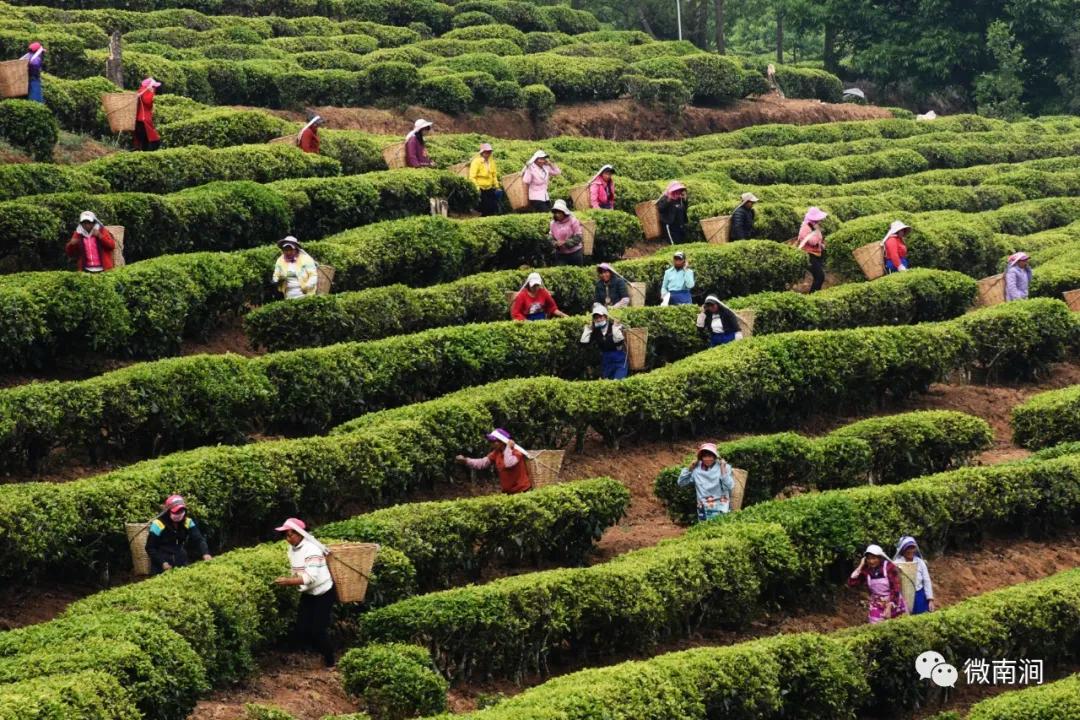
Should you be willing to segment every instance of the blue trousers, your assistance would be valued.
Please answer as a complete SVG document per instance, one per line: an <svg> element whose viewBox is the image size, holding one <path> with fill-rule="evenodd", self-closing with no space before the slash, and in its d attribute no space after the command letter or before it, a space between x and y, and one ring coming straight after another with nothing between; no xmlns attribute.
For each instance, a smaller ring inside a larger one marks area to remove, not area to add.
<svg viewBox="0 0 1080 720"><path fill-rule="evenodd" d="M627 355L625 350L615 350L611 351L602 351L601 356L601 375L602 379L620 380L627 378L628 370Z"/></svg>
<svg viewBox="0 0 1080 720"><path fill-rule="evenodd" d="M919 589L921 590L916 591L913 602L913 606L910 610L910 615L915 615L929 612L929 602L925 594L925 590Z"/></svg>
<svg viewBox="0 0 1080 720"><path fill-rule="evenodd" d="M546 319L546 313L542 311L541 312L529 314L525 317L529 321L538 321Z"/></svg>
<svg viewBox="0 0 1080 720"><path fill-rule="evenodd" d="M686 305L692 303L692 298L689 290L684 290L680 291L674 291L670 293L669 305L673 306L678 305Z"/></svg>
<svg viewBox="0 0 1080 720"><path fill-rule="evenodd" d="M712 333L710 340L710 347L713 347L734 341L736 333L733 330L732 332L720 333Z"/></svg>
<svg viewBox="0 0 1080 720"><path fill-rule="evenodd" d="M890 260L886 259L885 264L886 273L890 274L898 271L897 267L893 265L893 264ZM906 269L909 265L906 257L902 259L901 263Z"/></svg>
<svg viewBox="0 0 1080 720"><path fill-rule="evenodd" d="M42 83L40 78L30 78L28 86L28 94L27 99L31 101L35 101L40 103L44 103Z"/></svg>

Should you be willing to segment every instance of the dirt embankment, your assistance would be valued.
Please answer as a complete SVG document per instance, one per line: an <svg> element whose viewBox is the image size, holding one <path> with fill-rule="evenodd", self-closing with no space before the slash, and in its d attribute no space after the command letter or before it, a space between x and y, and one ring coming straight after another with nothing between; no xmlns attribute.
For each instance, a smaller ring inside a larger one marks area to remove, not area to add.
<svg viewBox="0 0 1080 720"><path fill-rule="evenodd" d="M735 130L749 126L770 123L804 124L889 118L892 113L880 107L825 103L818 101L768 97L740 100L723 108L688 107L678 118L673 119L661 111L627 99L559 106L548 121L538 125L532 122L525 111L489 109L481 114L454 116L417 106L411 106L402 110L385 110L369 108L314 107L310 109L326 118L328 128L358 130L378 134L403 135L418 117L431 119L439 133L479 133L490 136L513 139L534 139L564 135L594 137L615 140L656 140L680 138ZM275 111L277 115L295 121L305 120L305 113L293 111Z"/></svg>

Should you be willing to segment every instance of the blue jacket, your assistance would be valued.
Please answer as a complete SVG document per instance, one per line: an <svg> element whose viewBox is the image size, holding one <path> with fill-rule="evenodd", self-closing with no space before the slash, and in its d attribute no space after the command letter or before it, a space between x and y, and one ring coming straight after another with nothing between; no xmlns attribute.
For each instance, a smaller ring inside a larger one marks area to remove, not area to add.
<svg viewBox="0 0 1080 720"><path fill-rule="evenodd" d="M688 291L693 289L695 285L694 271L690 268L684 266L682 270L670 267L664 272L661 288L661 294L683 291Z"/></svg>
<svg viewBox="0 0 1080 720"><path fill-rule="evenodd" d="M727 472L722 474L719 459L708 469L704 468L700 462L696 462L693 470L683 468L678 478L678 486L684 486L693 483L695 487L698 506L712 507L721 512L730 512L730 498L734 488L734 477L731 466L727 464Z"/></svg>

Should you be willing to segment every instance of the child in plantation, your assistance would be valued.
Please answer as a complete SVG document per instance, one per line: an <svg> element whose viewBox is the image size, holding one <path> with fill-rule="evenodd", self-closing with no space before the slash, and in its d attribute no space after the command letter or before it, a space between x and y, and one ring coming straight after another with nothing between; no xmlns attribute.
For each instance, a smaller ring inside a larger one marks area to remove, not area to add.
<svg viewBox="0 0 1080 720"><path fill-rule="evenodd" d="M906 614L906 606L902 595L899 571L894 563L890 561L880 546L871 544L867 547L858 566L848 579L848 587L855 587L863 583L867 585L869 595L868 623L873 624Z"/></svg>
<svg viewBox="0 0 1080 720"><path fill-rule="evenodd" d="M679 486L694 485L697 499L697 512L699 521L706 521L730 512L731 495L734 489L734 477L732 468L725 460L719 457L715 443L705 443L700 446L695 461L681 471L677 481Z"/></svg>
<svg viewBox="0 0 1080 720"><path fill-rule="evenodd" d="M698 315L696 325L700 334L708 339L711 347L742 339L743 335L739 329L738 320L733 311L723 305L715 295L708 295Z"/></svg>
<svg viewBox="0 0 1080 720"><path fill-rule="evenodd" d="M934 611L933 587L927 565L914 538L910 536L904 536L898 541L894 562L900 562L913 563L915 567L914 582L915 593L910 614L915 615Z"/></svg>
<svg viewBox="0 0 1080 720"><path fill-rule="evenodd" d="M187 566L189 562L187 551L187 544L192 541L197 547L201 558L205 561L211 560L207 542L194 520L187 515L185 499L179 495L171 495L166 499L163 510L149 525L145 549L151 561L151 574L156 575L175 568Z"/></svg>
<svg viewBox="0 0 1080 720"><path fill-rule="evenodd" d="M318 278L317 265L312 257L305 252L295 237L288 236L277 243L282 252L275 264L272 280L279 288L285 299L296 299L316 294Z"/></svg>
<svg viewBox="0 0 1080 720"><path fill-rule="evenodd" d="M553 317L568 317L558 307L552 296L543 286L543 282L539 273L534 272L529 274L524 284L515 297L510 309L511 319L518 321L533 321L549 319Z"/></svg>
<svg viewBox="0 0 1080 720"><path fill-rule="evenodd" d="M592 322L585 327L580 342L598 347L601 355L601 379L624 380L628 373L627 355L624 330L621 324L609 318L607 309L603 304L595 303L592 310Z"/></svg>
<svg viewBox="0 0 1080 720"><path fill-rule="evenodd" d="M656 203L665 237L674 245L685 241L688 223L688 208L687 187L682 183L674 180Z"/></svg>
<svg viewBox="0 0 1080 720"><path fill-rule="evenodd" d="M824 265L825 242L819 224L827 217L827 213L816 207L810 207L805 215L798 236L798 248L806 252L809 260L809 269L813 279L809 292L813 293L821 289L825 278Z"/></svg>
<svg viewBox="0 0 1080 720"><path fill-rule="evenodd" d="M301 594L297 619L289 643L297 649L313 648L321 654L327 667L335 666L335 658L328 632L335 598L334 584L326 558L331 551L307 532L305 522L296 518L290 518L274 530L283 533L287 543L291 574L274 580L274 585L298 587Z"/></svg>
<svg viewBox="0 0 1080 720"><path fill-rule="evenodd" d="M503 492L507 494L514 494L531 490L533 486L524 461L526 456L522 450L517 447L509 432L501 428L497 428L484 437L491 443L489 454L481 458L468 458L458 454L455 461L474 470L483 470L494 466Z"/></svg>

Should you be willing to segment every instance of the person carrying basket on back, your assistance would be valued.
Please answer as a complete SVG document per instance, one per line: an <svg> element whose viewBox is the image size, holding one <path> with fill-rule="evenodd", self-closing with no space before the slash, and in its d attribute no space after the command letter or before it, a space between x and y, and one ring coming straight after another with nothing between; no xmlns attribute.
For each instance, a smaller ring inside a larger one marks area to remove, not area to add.
<svg viewBox="0 0 1080 720"><path fill-rule="evenodd" d="M521 182L527 187L527 195L531 212L549 212L552 208L549 192L549 186L550 178L561 175L561 169L553 163L546 152L542 150L537 150L523 168Z"/></svg>
<svg viewBox="0 0 1080 720"><path fill-rule="evenodd" d="M537 272L531 272L522 287L515 296L510 309L511 319L518 321L536 321L550 319L554 317L563 318L568 317L558 307L554 299L544 286L541 275Z"/></svg>
<svg viewBox="0 0 1080 720"><path fill-rule="evenodd" d="M429 168L434 166L429 156L426 145L426 134L433 127L433 123L424 119L417 119L414 123L414 128L405 137L405 163L408 168Z"/></svg>
<svg viewBox="0 0 1080 720"><path fill-rule="evenodd" d="M163 511L149 524L145 549L151 561L151 574L156 575L175 568L187 566L189 562L187 550L188 543L194 543L198 550L199 556L205 561L212 560L207 542L195 521L188 515L184 498L175 494L168 497L163 505Z"/></svg>
<svg viewBox="0 0 1080 720"><path fill-rule="evenodd" d="M615 309L627 307L631 304L631 300L626 280L616 272L609 263L600 263L597 267L597 279L594 292L594 302Z"/></svg>
<svg viewBox="0 0 1080 720"><path fill-rule="evenodd" d="M615 174L615 169L611 164L605 164L590 181L588 188L591 209L600 209L613 210L615 203L615 191L613 178Z"/></svg>
<svg viewBox="0 0 1080 720"><path fill-rule="evenodd" d="M117 246L113 236L92 211L85 211L80 214L79 222L71 238L65 246L65 254L76 260L77 272L98 273L110 270L114 267L113 252Z"/></svg>
<svg viewBox="0 0 1080 720"><path fill-rule="evenodd" d="M704 443L699 448L694 461L687 467L682 469L677 481L679 486L694 485L697 501L697 512L699 521L707 521L726 513L730 512L731 498L735 484L733 470L725 460L719 457L716 445L712 443Z"/></svg>
<svg viewBox="0 0 1080 720"><path fill-rule="evenodd" d="M272 281L279 289L285 299L300 299L317 293L318 279L318 266L314 259L304 251L298 240L292 236L288 236L277 243L282 252L276 261L272 277Z"/></svg>
<svg viewBox="0 0 1080 720"><path fill-rule="evenodd" d="M891 224L882 242L883 260L886 274L891 274L895 272L907 272L909 265L907 255L906 239L912 228L899 220Z"/></svg>
<svg viewBox="0 0 1080 720"><path fill-rule="evenodd" d="M705 300L697 317L696 324L699 333L709 340L710 348L744 338L735 313L722 303L716 295L708 295Z"/></svg>
<svg viewBox="0 0 1080 720"><path fill-rule="evenodd" d="M35 102L44 103L43 89L41 77L45 51L41 43L36 41L29 44L27 53L20 58L28 61L28 88L27 99Z"/></svg>
<svg viewBox="0 0 1080 720"><path fill-rule="evenodd" d="M299 132L297 138L297 146L304 152L314 154L319 154L321 145L318 133L319 128L324 122L323 118L316 113L303 128Z"/></svg>
<svg viewBox="0 0 1080 720"><path fill-rule="evenodd" d="M756 214L753 208L758 199L753 193L747 192L742 194L740 204L732 213L729 229L729 237L730 241L752 239Z"/></svg>
<svg viewBox="0 0 1080 720"><path fill-rule="evenodd" d="M480 193L479 210L482 216L498 215L500 208L501 192L498 171L493 154L493 146L488 143L482 143L478 153L470 162L468 172L469 179L476 186Z"/></svg>
<svg viewBox="0 0 1080 720"><path fill-rule="evenodd" d="M474 470L484 470L494 466L503 494L515 494L531 490L533 486L525 463L526 455L521 449L517 447L509 432L501 428L496 428L484 437L490 442L490 451L486 456L479 458L468 458L462 455L456 456L455 461Z"/></svg>
<svg viewBox="0 0 1080 720"><path fill-rule="evenodd" d="M628 374L628 363L625 332L622 325L609 317L607 308L602 304L594 302L591 322L585 327L580 340L581 344L590 344L599 348L601 357L601 379L624 380Z"/></svg>
<svg viewBox="0 0 1080 720"><path fill-rule="evenodd" d="M274 530L284 533L291 570L291 575L276 578L273 582L277 586L298 587L300 595L297 619L290 637L290 645L297 650L312 648L320 653L326 666L332 668L335 664L335 655L328 633L335 599L334 584L327 561L330 550L306 531L306 524L298 518L290 518Z"/></svg>
<svg viewBox="0 0 1080 720"><path fill-rule="evenodd" d="M580 266L584 264L584 249L583 242L584 230L582 224L572 213L564 200L560 199L555 201L551 209L552 219L549 224L549 234L554 248L556 265L567 265Z"/></svg>
<svg viewBox="0 0 1080 720"><path fill-rule="evenodd" d="M162 85L152 77L147 77L142 81L137 96L136 119L133 141L136 150L143 151L154 151L160 147L161 139L154 125L153 116L154 111L153 106L157 89Z"/></svg>
<svg viewBox="0 0 1080 720"><path fill-rule="evenodd" d="M688 206L687 189L683 183L673 180L656 203L664 235L671 244L677 244L685 241L688 223L688 217L687 210Z"/></svg>

